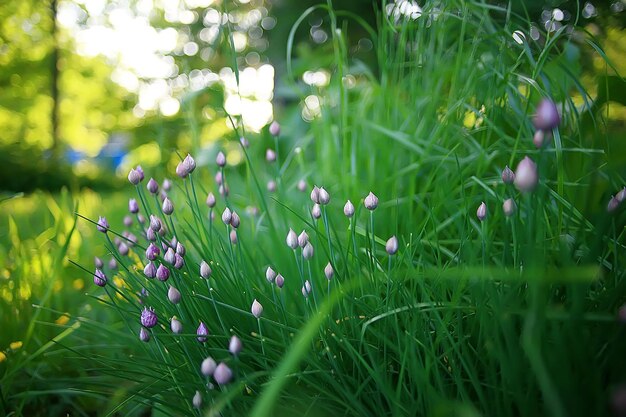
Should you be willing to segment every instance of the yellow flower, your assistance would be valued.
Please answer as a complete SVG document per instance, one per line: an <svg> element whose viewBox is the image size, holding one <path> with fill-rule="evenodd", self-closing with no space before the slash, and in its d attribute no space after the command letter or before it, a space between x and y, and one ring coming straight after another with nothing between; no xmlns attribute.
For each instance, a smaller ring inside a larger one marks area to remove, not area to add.
<svg viewBox="0 0 626 417"><path fill-rule="evenodd" d="M0 363L6 360L6 354L4 352L0 351Z"/></svg>
<svg viewBox="0 0 626 417"><path fill-rule="evenodd" d="M64 325L68 323L70 319L69 315L65 314L64 314L59 317L59 318L55 320L55 323L59 325Z"/></svg>
<svg viewBox="0 0 626 417"><path fill-rule="evenodd" d="M78 291L83 289L84 287L84 282L83 280L79 278L80 279L75 279L73 282L73 288Z"/></svg>
<svg viewBox="0 0 626 417"><path fill-rule="evenodd" d="M14 342L13 342L9 345L10 349L15 350L20 349L23 345L24 344L20 341L16 341Z"/></svg>

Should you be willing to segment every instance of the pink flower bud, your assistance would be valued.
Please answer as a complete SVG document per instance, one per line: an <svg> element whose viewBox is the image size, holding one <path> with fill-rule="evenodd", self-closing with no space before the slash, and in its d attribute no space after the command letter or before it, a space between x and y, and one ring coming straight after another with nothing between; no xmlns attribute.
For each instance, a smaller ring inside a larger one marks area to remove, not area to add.
<svg viewBox="0 0 626 417"><path fill-rule="evenodd" d="M240 339L237 336L233 335L230 340L229 345L229 352L234 356L236 356L241 352L242 348L242 343Z"/></svg>
<svg viewBox="0 0 626 417"><path fill-rule="evenodd" d="M156 277L157 269L155 265L152 261L150 261L145 265L144 270L144 275L148 278L154 278Z"/></svg>
<svg viewBox="0 0 626 417"><path fill-rule="evenodd" d="M223 184L221 184L220 186L219 184L218 190L219 194L223 197L227 197L229 194L229 187Z"/></svg>
<svg viewBox="0 0 626 417"><path fill-rule="evenodd" d="M313 207L311 213L313 218L317 220L318 219L322 216L320 205L316 203Z"/></svg>
<svg viewBox="0 0 626 417"><path fill-rule="evenodd" d="M218 171L215 175L214 179L215 179L216 184L221 185L223 184L223 175L221 171Z"/></svg>
<svg viewBox="0 0 626 417"><path fill-rule="evenodd" d="M150 215L150 227L154 232L158 232L162 227L161 221L154 215Z"/></svg>
<svg viewBox="0 0 626 417"><path fill-rule="evenodd" d="M101 269L96 269L94 274L93 281L94 279L94 284L98 286L103 287L105 286L107 282L107 278L103 271L99 270Z"/></svg>
<svg viewBox="0 0 626 417"><path fill-rule="evenodd" d="M202 343L206 342L207 340L207 336L209 335L209 331L205 323L204 322L200 322L199 327L198 327L196 332L197 336L197 340Z"/></svg>
<svg viewBox="0 0 626 417"><path fill-rule="evenodd" d="M186 254L186 250L183 244L179 242L177 242L174 246L176 247L175 251L177 251L175 252L181 256L183 256Z"/></svg>
<svg viewBox="0 0 626 417"><path fill-rule="evenodd" d="M146 186L146 187L151 194L155 194L158 192L159 186L157 182L157 181L152 178L151 177Z"/></svg>
<svg viewBox="0 0 626 417"><path fill-rule="evenodd" d="M211 208L215 207L216 203L216 199L213 193L211 192L210 191L206 199L206 205L210 208Z"/></svg>
<svg viewBox="0 0 626 417"><path fill-rule="evenodd" d="M221 217L224 224L229 225L232 218L232 214L231 210L227 207L223 210L222 217Z"/></svg>
<svg viewBox="0 0 626 417"><path fill-rule="evenodd" d="M310 242L307 242L303 249L302 250L302 255L304 259L308 260L312 258L314 254L314 249Z"/></svg>
<svg viewBox="0 0 626 417"><path fill-rule="evenodd" d="M141 181L141 177L140 173L133 168L134 169L131 169L128 175L128 179L131 184L136 185Z"/></svg>
<svg viewBox="0 0 626 417"><path fill-rule="evenodd" d="M345 204L343 209L344 215L349 218L350 218L354 215L355 211L355 208L353 204L349 199Z"/></svg>
<svg viewBox="0 0 626 417"><path fill-rule="evenodd" d="M217 366L217 365L215 361L212 357L206 357L201 364L201 373L205 376L207 377L212 376Z"/></svg>
<svg viewBox="0 0 626 417"><path fill-rule="evenodd" d="M330 200L330 196L328 192L323 188L325 187L320 187L319 190L319 202L321 205L325 205L329 204Z"/></svg>
<svg viewBox="0 0 626 417"><path fill-rule="evenodd" d="M379 202L378 198L371 191L366 197L364 201L364 205L367 209L371 211L375 210L378 206L378 202Z"/></svg>
<svg viewBox="0 0 626 417"><path fill-rule="evenodd" d="M128 227L132 226L133 220L131 216L128 215L124 217L123 222L126 227Z"/></svg>
<svg viewBox="0 0 626 417"><path fill-rule="evenodd" d="M324 270L325 278L326 276L327 280L331 280L334 275L334 271L332 266L330 262L329 261Z"/></svg>
<svg viewBox="0 0 626 417"><path fill-rule="evenodd" d="M150 334L148 330L146 328L142 327L141 327L139 335L139 339L143 342L147 343L150 339Z"/></svg>
<svg viewBox="0 0 626 417"><path fill-rule="evenodd" d="M236 244L238 243L238 236L236 230L231 230L229 236L231 243L235 245Z"/></svg>
<svg viewBox="0 0 626 417"><path fill-rule="evenodd" d="M108 230L110 226L106 218L101 216L99 216L99 217L96 228L97 228L97 230L103 233L107 233Z"/></svg>
<svg viewBox="0 0 626 417"><path fill-rule="evenodd" d="M513 183L515 179L515 175L513 171L507 165L504 169L501 174L501 178L503 182L503 183L508 184L513 184Z"/></svg>
<svg viewBox="0 0 626 417"><path fill-rule="evenodd" d="M309 241L309 237L307 233L303 230L299 236L298 234L298 245L299 247L304 248Z"/></svg>
<svg viewBox="0 0 626 417"><path fill-rule="evenodd" d="M187 168L188 172L191 173L195 170L196 166L196 163L193 157L192 158L190 154L187 154L187 155L183 161L183 162Z"/></svg>
<svg viewBox="0 0 626 417"><path fill-rule="evenodd" d="M320 191L318 187L316 186L314 186L311 192L310 197L313 202L317 204L321 203L320 202Z"/></svg>
<svg viewBox="0 0 626 417"><path fill-rule="evenodd" d="M557 127L560 123L560 117L556 106L554 102L547 98L542 99L537 108L536 113L533 120L534 126L538 129L542 130L547 131L551 130Z"/></svg>
<svg viewBox="0 0 626 417"><path fill-rule="evenodd" d="M173 213L174 209L174 208L173 204L169 198L165 198L163 202L162 207L163 213L167 215L171 215Z"/></svg>
<svg viewBox="0 0 626 417"><path fill-rule="evenodd" d="M160 281L164 282L168 280L170 275L170 272L168 268L162 264L157 268L156 277L159 281Z"/></svg>
<svg viewBox="0 0 626 417"><path fill-rule="evenodd" d="M221 362L216 368L214 372L213 377L219 385L224 385L228 384L231 380L233 375L232 371L225 363Z"/></svg>
<svg viewBox="0 0 626 417"><path fill-rule="evenodd" d="M175 254L174 250L170 247L169 247L166 252L164 256L164 260L168 263L170 264L174 264L175 260Z"/></svg>
<svg viewBox="0 0 626 417"><path fill-rule="evenodd" d="M279 136L280 134L280 126L278 122L274 121L270 124L269 129L269 133L273 136Z"/></svg>
<svg viewBox="0 0 626 417"><path fill-rule="evenodd" d="M133 213L134 214L138 213L139 209L138 203L137 203L136 199L130 199L128 204L129 212Z"/></svg>
<svg viewBox="0 0 626 417"><path fill-rule="evenodd" d="M267 149L266 152L266 161L271 163L276 161L276 153L271 149Z"/></svg>
<svg viewBox="0 0 626 417"><path fill-rule="evenodd" d="M240 218L236 212L234 211L232 212L232 216L230 222L230 223L232 227L237 228L240 226Z"/></svg>
<svg viewBox="0 0 626 417"><path fill-rule="evenodd" d="M481 222L485 220L487 216L487 207L485 203L483 201L478 208L476 214L478 218Z"/></svg>
<svg viewBox="0 0 626 417"><path fill-rule="evenodd" d="M307 184L306 183L302 178L297 184L297 189L302 192L306 191Z"/></svg>
<svg viewBox="0 0 626 417"><path fill-rule="evenodd" d="M182 331L183 327L181 322L175 318L172 318L171 321L170 327L172 332L176 334L180 334Z"/></svg>
<svg viewBox="0 0 626 417"><path fill-rule="evenodd" d="M223 152L221 150L217 155L216 159L216 163L218 166L223 168L226 164L226 158Z"/></svg>
<svg viewBox="0 0 626 417"><path fill-rule="evenodd" d="M244 137L241 137L240 139L240 143L243 148L248 148L250 144L249 145L249 141Z"/></svg>
<svg viewBox="0 0 626 417"><path fill-rule="evenodd" d="M619 201L616 197L613 196L609 201L607 207L607 212L610 213L615 212L619 206L620 202Z"/></svg>
<svg viewBox="0 0 626 417"><path fill-rule="evenodd" d="M268 266L266 271L266 275L265 275L268 282L273 283L275 280L277 276L276 272L269 266Z"/></svg>
<svg viewBox="0 0 626 417"><path fill-rule="evenodd" d="M551 131L537 130L534 135L533 138L533 143L538 149L543 147L543 146L548 144L550 142L552 135Z"/></svg>
<svg viewBox="0 0 626 417"><path fill-rule="evenodd" d="M283 288L285 281L284 277L280 274L279 273L276 277L275 282L278 288Z"/></svg>
<svg viewBox="0 0 626 417"><path fill-rule="evenodd" d="M515 174L515 179L514 183L517 188L522 192L529 192L533 190L536 186L538 182L537 166L529 157L525 157L518 165Z"/></svg>
<svg viewBox="0 0 626 417"><path fill-rule="evenodd" d="M177 304L180 302L181 298L181 293L175 287L171 286L170 286L168 290L168 298L173 304Z"/></svg>
<svg viewBox="0 0 626 417"><path fill-rule="evenodd" d="M504 201L502 206L504 214L507 217L511 217L515 212L517 207L515 201L510 198Z"/></svg>
<svg viewBox="0 0 626 417"><path fill-rule="evenodd" d="M274 180L270 180L267 184L267 190L272 193L276 191L277 187L277 185L275 181Z"/></svg>
<svg viewBox="0 0 626 417"><path fill-rule="evenodd" d="M164 179L162 185L163 190L166 191L166 192L171 190L172 183L171 182L169 179Z"/></svg>
<svg viewBox="0 0 626 417"><path fill-rule="evenodd" d="M208 263L207 262L203 260L200 265L200 276L203 278L209 278L212 272L210 267Z"/></svg>
<svg viewBox="0 0 626 417"><path fill-rule="evenodd" d="M120 255L124 256L128 255L129 251L129 247L128 246L125 242L121 242L118 246L118 250L120 254Z"/></svg>
<svg viewBox="0 0 626 417"><path fill-rule="evenodd" d="M385 247L386 251L389 255L393 255L397 253L399 246L398 240L396 236L391 236L393 237L389 238L387 242Z"/></svg>
<svg viewBox="0 0 626 417"><path fill-rule="evenodd" d="M626 200L626 187L625 187L617 193L615 197L620 203Z"/></svg>
<svg viewBox="0 0 626 417"><path fill-rule="evenodd" d="M103 261L98 257L95 257L94 260L95 267L99 269L102 269L104 265Z"/></svg>
<svg viewBox="0 0 626 417"><path fill-rule="evenodd" d="M203 400L202 401L202 396L200 392L196 390L196 391L192 400L193 407L197 409L201 408Z"/></svg>
<svg viewBox="0 0 626 417"><path fill-rule="evenodd" d="M287 246L294 250L298 247L298 239L296 233L290 228L286 238L286 242Z"/></svg>

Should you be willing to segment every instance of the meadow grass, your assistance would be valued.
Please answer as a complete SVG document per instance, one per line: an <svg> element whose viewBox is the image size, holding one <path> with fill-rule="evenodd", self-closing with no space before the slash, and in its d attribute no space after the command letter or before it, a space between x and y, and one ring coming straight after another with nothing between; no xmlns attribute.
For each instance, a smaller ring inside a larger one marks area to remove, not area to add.
<svg viewBox="0 0 626 417"><path fill-rule="evenodd" d="M624 186L605 166L611 160L609 136L600 118L574 105L573 96L591 100L573 69L578 64L570 50L587 48L594 40L578 30L573 36L564 29L518 44L511 35L516 29L528 33L528 20L504 8L470 0L426 7L418 19L379 13L377 28L370 28L377 65L369 68L349 57L347 43L351 25L367 25L356 16L341 14L330 1L305 12L299 22L315 12L323 15L329 25L334 63L330 85L322 89L299 84L289 62L291 82L303 96L317 94L323 104L306 135L287 123L278 135L249 135L237 128L229 142L246 135L251 147L239 147L244 163L234 166L212 163L220 148L196 150L212 161L198 166L182 159L169 191L153 195L145 188L151 173L127 195L137 200L144 223L134 214L126 227L119 216L93 248L96 256L115 256L119 269L101 268L108 279L103 288L93 285L86 292L117 315L97 320L79 317L83 337L100 343L67 349L89 374L68 384L64 388L99 396L113 394L101 415L245 415L528 416L583 416L608 414L613 390L626 378L624 330L616 315L626 293L622 264L624 217L621 205L607 214L608 198ZM542 97L554 100L562 117L550 143L538 149L533 143L533 116ZM537 164L538 183L530 193L503 183L500 174L507 164L513 169L528 155ZM152 239L160 252L153 262L169 269L168 281L145 277L146 251ZM92 217L78 209L83 226L95 230L98 217L121 209L109 203ZM307 232L311 250L287 240L289 230ZM330 201L311 214L321 194L310 196L314 185L325 188ZM221 372L200 366L208 356L233 372ZM148 232L151 213L161 219L163 234ZM76 269L87 280L94 274L94 266L78 262ZM507 218L501 204L512 197L518 209ZM370 190L379 198L374 211L363 205ZM242 342L241 352L228 351L232 335ZM165 195L174 205L173 215L162 213ZM168 293L170 285L180 293L180 301L173 304ZM347 199L356 207L352 218L343 213ZM283 287L271 273L267 279L268 266L285 279ZM210 191L217 198L213 208L204 204ZM476 211L484 201L487 215L480 221ZM276 161L263 160L268 148L275 151ZM397 253L386 243L395 235L398 240ZM334 274L328 280L324 270L330 262ZM241 225L232 222L232 211L238 213ZM196 333L203 322L209 335ZM174 252L185 261L178 269ZM251 310L256 299L264 308ZM200 271L204 260L212 271ZM220 182L230 193L220 195ZM175 237L185 250L176 250Z"/></svg>

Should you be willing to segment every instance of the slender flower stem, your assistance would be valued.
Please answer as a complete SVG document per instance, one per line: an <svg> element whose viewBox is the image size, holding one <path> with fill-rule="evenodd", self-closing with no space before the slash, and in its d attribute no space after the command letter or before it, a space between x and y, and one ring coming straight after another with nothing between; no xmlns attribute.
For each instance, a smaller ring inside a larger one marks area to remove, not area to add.
<svg viewBox="0 0 626 417"><path fill-rule="evenodd" d="M264 341L261 324L260 318L257 318L258 327L260 340L261 344L262 352L264 359L264 360L266 367L268 366L266 354L264 347Z"/></svg>
<svg viewBox="0 0 626 417"><path fill-rule="evenodd" d="M325 230L327 237L329 249L330 258L333 265L335 264L335 260L332 245L331 236L327 215L326 206L322 206L322 211Z"/></svg>
<svg viewBox="0 0 626 417"><path fill-rule="evenodd" d="M374 277L374 272L376 267L375 254L375 245L374 222L374 218L373 211L370 211L370 223L371 245L370 253L371 269L371 278L373 281Z"/></svg>

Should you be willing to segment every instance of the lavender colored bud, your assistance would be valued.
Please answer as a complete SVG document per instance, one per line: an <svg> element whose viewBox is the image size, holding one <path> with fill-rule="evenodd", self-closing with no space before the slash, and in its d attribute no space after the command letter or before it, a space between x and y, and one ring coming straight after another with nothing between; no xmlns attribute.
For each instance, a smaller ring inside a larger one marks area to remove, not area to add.
<svg viewBox="0 0 626 417"><path fill-rule="evenodd" d="M162 189L159 193L159 199L162 203L167 197L168 199L168 194L163 190Z"/></svg>
<svg viewBox="0 0 626 417"><path fill-rule="evenodd" d="M509 198L503 202L502 208L505 216L507 217L511 217L515 212L517 208L515 201L511 198Z"/></svg>
<svg viewBox="0 0 626 417"><path fill-rule="evenodd" d="M232 227L237 228L240 226L240 218L236 212L234 211L232 212L232 216L230 222L230 223Z"/></svg>
<svg viewBox="0 0 626 417"><path fill-rule="evenodd" d="M182 332L183 328L182 324L178 319L174 318L171 319L170 327L172 332L176 334L180 334Z"/></svg>
<svg viewBox="0 0 626 417"><path fill-rule="evenodd" d="M305 192L306 190L307 185L305 181L302 178L297 184L297 189L302 192Z"/></svg>
<svg viewBox="0 0 626 417"><path fill-rule="evenodd" d="M304 282L304 286L307 292L310 293L312 290L311 284L309 280L307 280Z"/></svg>
<svg viewBox="0 0 626 417"><path fill-rule="evenodd" d="M296 233L290 228L286 238L286 243L291 249L295 250L298 246L298 239Z"/></svg>
<svg viewBox="0 0 626 417"><path fill-rule="evenodd" d="M238 236L236 230L231 230L229 236L230 240L232 244L237 244L238 242Z"/></svg>
<svg viewBox="0 0 626 417"><path fill-rule="evenodd" d="M139 335L139 339L143 342L149 342L150 338L150 336L149 332L146 328L142 327L141 327Z"/></svg>
<svg viewBox="0 0 626 417"><path fill-rule="evenodd" d="M145 176L144 172L141 166L139 165L135 168L138 173L139 173L140 179L140 181L144 181L143 180Z"/></svg>
<svg viewBox="0 0 626 417"><path fill-rule="evenodd" d="M265 276L268 282L273 283L275 280L277 275L275 271L269 266L268 265Z"/></svg>
<svg viewBox="0 0 626 417"><path fill-rule="evenodd" d="M279 136L281 128L279 123L275 121L274 121L270 124L269 129L269 133L273 136Z"/></svg>
<svg viewBox="0 0 626 417"><path fill-rule="evenodd" d="M350 218L354 215L355 211L355 208L353 204L349 199L345 204L343 209L344 215L349 218Z"/></svg>
<svg viewBox="0 0 626 417"><path fill-rule="evenodd" d="M158 232L161 229L162 225L160 219L154 215L150 215L150 227L154 232Z"/></svg>
<svg viewBox="0 0 626 417"><path fill-rule="evenodd" d="M192 404L194 408L198 409L201 408L203 402L201 393L198 391L196 391L192 400Z"/></svg>
<svg viewBox="0 0 626 417"><path fill-rule="evenodd" d="M541 148L549 143L551 139L551 131L537 130L533 136L533 143L538 149Z"/></svg>
<svg viewBox="0 0 626 417"><path fill-rule="evenodd" d="M533 120L534 126L538 129L542 130L547 131L551 130L557 127L560 123L560 117L556 106L554 102L547 98L542 99L537 108L536 113Z"/></svg>
<svg viewBox="0 0 626 417"><path fill-rule="evenodd" d="M164 258L165 261L170 264L174 264L175 260L175 254L174 250L170 247L168 247L165 253Z"/></svg>
<svg viewBox="0 0 626 417"><path fill-rule="evenodd" d="M139 172L133 168L134 169L131 169L128 175L128 179L131 184L135 185L139 184L141 180L141 176Z"/></svg>
<svg viewBox="0 0 626 417"><path fill-rule="evenodd" d="M507 165L504 169L501 174L501 178L503 182L503 183L508 184L513 184L513 183L515 179L515 175L513 171Z"/></svg>
<svg viewBox="0 0 626 417"><path fill-rule="evenodd" d="M182 256L185 256L186 252L186 250L182 243L178 242L174 245L176 248L176 253Z"/></svg>
<svg viewBox="0 0 626 417"><path fill-rule="evenodd" d="M302 286L301 291L302 295L306 298L308 298L309 295L309 291L308 293L306 286Z"/></svg>
<svg viewBox="0 0 626 417"><path fill-rule="evenodd" d="M148 278L154 278L156 277L157 269L154 263L150 261L145 265L144 270L144 275Z"/></svg>
<svg viewBox="0 0 626 417"><path fill-rule="evenodd" d="M206 342L207 340L207 336L209 335L209 331L205 323L204 322L200 322L199 327L198 327L196 332L197 336L197 340L202 343Z"/></svg>
<svg viewBox="0 0 626 417"><path fill-rule="evenodd" d="M128 206L128 208L129 212L134 214L138 213L139 209L136 199L129 199Z"/></svg>
<svg viewBox="0 0 626 417"><path fill-rule="evenodd" d="M275 181L273 180L269 180L267 184L267 190L272 193L276 191L277 187L277 185Z"/></svg>
<svg viewBox="0 0 626 417"><path fill-rule="evenodd" d="M189 154L186 154L188 155L184 158L183 162L187 168L188 172L191 173L195 170L196 166L196 163L193 157Z"/></svg>
<svg viewBox="0 0 626 417"><path fill-rule="evenodd" d="M607 211L608 213L612 213L616 211L619 206L620 202L619 201L616 197L613 196L609 201L607 207Z"/></svg>
<svg viewBox="0 0 626 417"><path fill-rule="evenodd" d="M233 375L232 371L225 363L221 362L216 368L212 376L219 385L224 385L228 384L231 380Z"/></svg>
<svg viewBox="0 0 626 417"><path fill-rule="evenodd" d="M366 197L364 201L364 205L367 209L371 211L375 210L378 206L378 202L379 202L378 198L371 191Z"/></svg>
<svg viewBox="0 0 626 417"><path fill-rule="evenodd" d="M234 356L236 356L241 352L242 348L242 343L240 339L237 336L233 335L230 340L229 345L229 352Z"/></svg>
<svg viewBox="0 0 626 417"><path fill-rule="evenodd" d="M146 220L144 216L140 214L138 214L137 218L139 223L141 224L145 224Z"/></svg>
<svg viewBox="0 0 626 417"><path fill-rule="evenodd" d="M172 186L172 182L168 179L164 179L163 182L162 187L165 192L170 191Z"/></svg>
<svg viewBox="0 0 626 417"><path fill-rule="evenodd" d="M271 163L276 161L276 155L275 151L271 149L267 149L266 152L266 161Z"/></svg>
<svg viewBox="0 0 626 417"><path fill-rule="evenodd" d="M308 260L312 258L314 254L314 249L310 242L307 242L305 246L302 250L302 255L304 259Z"/></svg>
<svg viewBox="0 0 626 417"><path fill-rule="evenodd" d="M158 182L152 178L151 177L146 186L146 187L151 194L157 194L159 187Z"/></svg>
<svg viewBox="0 0 626 417"><path fill-rule="evenodd" d="M125 242L121 242L118 246L118 250L121 255L124 256L128 255L129 251L129 247L128 246Z"/></svg>
<svg viewBox="0 0 626 417"><path fill-rule="evenodd" d="M216 199L213 193L211 192L210 191L206 199L206 205L210 208L211 208L215 207L216 203Z"/></svg>
<svg viewBox="0 0 626 417"><path fill-rule="evenodd" d="M535 163L529 157L525 157L518 165L515 174L515 179L514 183L518 190L522 192L529 192L533 190L536 186L538 182L538 178L537 167Z"/></svg>
<svg viewBox="0 0 626 417"><path fill-rule="evenodd" d="M94 278L93 276L94 284L98 286L102 287L106 286L107 278L103 271L99 269L96 269L94 273Z"/></svg>
<svg viewBox="0 0 626 417"><path fill-rule="evenodd" d="M319 204L320 202L320 189L316 186L314 186L312 190L310 196L310 198L314 203Z"/></svg>
<svg viewBox="0 0 626 417"><path fill-rule="evenodd" d="M125 216L123 220L123 224L127 227L133 226L132 225L133 221L132 217L127 215L128 216Z"/></svg>
<svg viewBox="0 0 626 417"><path fill-rule="evenodd" d="M102 269L104 265L103 261L98 257L95 257L94 260L95 267L99 269Z"/></svg>
<svg viewBox="0 0 626 417"><path fill-rule="evenodd" d="M176 173L179 177L184 179L185 178L189 175L189 172L188 168L184 162L185 161L180 161L182 162L179 162L176 168Z"/></svg>
<svg viewBox="0 0 626 417"><path fill-rule="evenodd" d="M146 239L152 242L156 241L156 233L151 228L147 228L149 229L146 229Z"/></svg>
<svg viewBox="0 0 626 417"><path fill-rule="evenodd" d="M324 273L327 280L331 280L333 278L334 274L334 270L330 262L328 262L328 263L324 269Z"/></svg>
<svg viewBox="0 0 626 417"><path fill-rule="evenodd" d="M113 240L113 242L115 246L119 246L120 242L121 244L121 239L117 236L115 236Z"/></svg>
<svg viewBox="0 0 626 417"><path fill-rule="evenodd" d="M156 326L158 319L156 314L152 308L149 309L145 307L141 314L141 318L140 320L143 327L150 328Z"/></svg>
<svg viewBox="0 0 626 417"><path fill-rule="evenodd" d="M285 281L283 276L280 274L279 273L276 277L275 282L278 288L283 288L284 284Z"/></svg>
<svg viewBox="0 0 626 417"><path fill-rule="evenodd" d="M247 148L250 146L249 141L244 137L240 137L240 143L242 147Z"/></svg>
<svg viewBox="0 0 626 417"><path fill-rule="evenodd" d="M309 237L304 229L298 237L298 245L302 248L304 248L309 241Z"/></svg>
<svg viewBox="0 0 626 417"><path fill-rule="evenodd" d="M212 211L210 211L208 216L211 222L215 221L215 212L211 210Z"/></svg>
<svg viewBox="0 0 626 417"><path fill-rule="evenodd" d="M321 216L322 215L320 205L316 203L313 207L311 211L311 214L314 219L318 220Z"/></svg>
<svg viewBox="0 0 626 417"><path fill-rule="evenodd" d="M200 265L200 276L203 278L209 278L212 272L210 267L208 263L207 262L203 260Z"/></svg>
<svg viewBox="0 0 626 417"><path fill-rule="evenodd" d="M201 366L201 373L205 376L207 377L212 376L217 366L217 364L215 361L212 357L207 357L202 361Z"/></svg>
<svg viewBox="0 0 626 417"><path fill-rule="evenodd" d="M179 270L183 268L184 264L184 259L180 254L176 253L175 252L174 258L175 256L174 263L174 267Z"/></svg>
<svg viewBox="0 0 626 417"><path fill-rule="evenodd" d="M166 197L163 202L162 207L163 213L167 215L171 215L173 213L174 209L173 203L172 203L170 199Z"/></svg>
<svg viewBox="0 0 626 417"><path fill-rule="evenodd" d="M483 201L478 208L476 214L478 218L481 222L485 220L487 216L487 207L485 203Z"/></svg>
<svg viewBox="0 0 626 417"><path fill-rule="evenodd" d="M175 287L171 286L170 286L168 290L168 298L173 304L177 304L180 302L181 298L181 293Z"/></svg>
<svg viewBox="0 0 626 417"><path fill-rule="evenodd" d="M152 261L156 259L159 255L160 253L160 249L153 243L151 243L146 250L146 258Z"/></svg>
<svg viewBox="0 0 626 417"><path fill-rule="evenodd" d="M322 205L327 205L330 201L330 194L323 188L325 187L320 187L319 190L319 203Z"/></svg>
<svg viewBox="0 0 626 417"><path fill-rule="evenodd" d="M226 158L223 152L221 150L217 155L216 159L216 163L218 166L223 168L226 164Z"/></svg>
<svg viewBox="0 0 626 417"><path fill-rule="evenodd" d="M626 200L626 187L625 187L617 193L615 197L620 203Z"/></svg>
<svg viewBox="0 0 626 417"><path fill-rule="evenodd" d="M626 304L624 304L619 308L617 316L618 320L619 321L624 324L626 324Z"/></svg>
<svg viewBox="0 0 626 417"><path fill-rule="evenodd" d="M232 218L232 214L231 210L227 207L223 210L222 217L221 217L224 224L229 225Z"/></svg>
<svg viewBox="0 0 626 417"><path fill-rule="evenodd" d="M258 319L260 318L263 312L263 307L260 302L258 302L255 298L254 300L251 307L251 311L254 317Z"/></svg>
<svg viewBox="0 0 626 417"><path fill-rule="evenodd" d="M117 269L117 263L115 259L116 258L111 258L108 263L108 265L109 269L113 270Z"/></svg>
<svg viewBox="0 0 626 417"><path fill-rule="evenodd" d="M223 183L223 175L221 171L218 171L214 177L216 184L222 185Z"/></svg>
<svg viewBox="0 0 626 417"><path fill-rule="evenodd" d="M218 190L219 194L223 197L227 197L229 194L229 188L227 185L221 184L220 186L219 184Z"/></svg>
<svg viewBox="0 0 626 417"><path fill-rule="evenodd" d="M387 240L385 247L386 251L389 255L393 255L397 253L399 246L398 240L396 236L393 236Z"/></svg>
<svg viewBox="0 0 626 417"><path fill-rule="evenodd" d="M107 233L108 230L110 226L106 218L101 216L100 215L97 224L97 230L103 233Z"/></svg>
<svg viewBox="0 0 626 417"><path fill-rule="evenodd" d="M164 282L168 280L170 275L170 272L168 268L162 264L157 268L156 274L156 278L160 281Z"/></svg>

